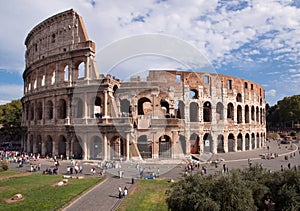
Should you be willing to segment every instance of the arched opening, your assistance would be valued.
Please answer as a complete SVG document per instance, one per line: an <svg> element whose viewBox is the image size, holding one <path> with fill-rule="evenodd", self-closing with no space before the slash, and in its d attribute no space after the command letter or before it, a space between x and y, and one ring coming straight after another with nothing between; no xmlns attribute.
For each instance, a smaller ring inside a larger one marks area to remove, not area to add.
<svg viewBox="0 0 300 211"><path fill-rule="evenodd" d="M189 95L190 99L198 99L199 95L198 90L194 89L190 89Z"/></svg>
<svg viewBox="0 0 300 211"><path fill-rule="evenodd" d="M259 109L260 108L256 107L256 121L259 122Z"/></svg>
<svg viewBox="0 0 300 211"><path fill-rule="evenodd" d="M224 109L224 107L222 103L220 102L218 102L216 108L216 120L218 121L219 120L223 120L224 118L224 113L223 115Z"/></svg>
<svg viewBox="0 0 300 211"><path fill-rule="evenodd" d="M93 117L95 116L97 118L102 118L102 101L100 97L96 97L94 103L94 112L93 110L94 115Z"/></svg>
<svg viewBox="0 0 300 211"><path fill-rule="evenodd" d="M41 155L42 155L42 139L41 135L38 135L37 138L37 153Z"/></svg>
<svg viewBox="0 0 300 211"><path fill-rule="evenodd" d="M124 117L128 116L126 117L131 116L128 114L131 114L131 109L129 100L125 99L124 99L120 101L120 108L122 116Z"/></svg>
<svg viewBox="0 0 300 211"><path fill-rule="evenodd" d="M250 122L249 115L249 107L247 104L245 107L245 123L249 123Z"/></svg>
<svg viewBox="0 0 300 211"><path fill-rule="evenodd" d="M54 85L56 81L56 77L55 70L54 68L50 68L49 77L50 75L49 79L50 77L50 85Z"/></svg>
<svg viewBox="0 0 300 211"><path fill-rule="evenodd" d="M139 152L140 152L140 154L143 159L152 158L152 141L148 139L146 135L141 135L143 136L138 137L137 143Z"/></svg>
<svg viewBox="0 0 300 211"><path fill-rule="evenodd" d="M263 121L263 111L261 107L260 109L260 122L262 125Z"/></svg>
<svg viewBox="0 0 300 211"><path fill-rule="evenodd" d="M254 121L255 121L255 109L253 105L251 108L251 120Z"/></svg>
<svg viewBox="0 0 300 211"><path fill-rule="evenodd" d="M85 76L85 64L86 63L82 62L78 65L78 78L84 78Z"/></svg>
<svg viewBox="0 0 300 211"><path fill-rule="evenodd" d="M166 118L170 118L169 108L169 104L165 99L161 99L160 104L162 109L165 113L164 114Z"/></svg>
<svg viewBox="0 0 300 211"><path fill-rule="evenodd" d="M224 136L222 135L218 135L217 142L218 140L217 147L217 153L225 153L224 146Z"/></svg>
<svg viewBox="0 0 300 211"><path fill-rule="evenodd" d="M184 154L186 154L187 153L186 148L187 144L186 146L186 140L185 136L181 135L179 135L179 140L183 155Z"/></svg>
<svg viewBox="0 0 300 211"><path fill-rule="evenodd" d="M92 137L90 154L90 158L96 160L103 160L104 158L103 153L104 155L103 150L104 146L102 145L104 145L103 140L99 137L97 136L93 136L95 137Z"/></svg>
<svg viewBox="0 0 300 211"><path fill-rule="evenodd" d="M171 146L171 140L169 136L165 135L159 138L159 158L170 158L172 157Z"/></svg>
<svg viewBox="0 0 300 211"><path fill-rule="evenodd" d="M248 133L247 133L245 137L245 150L250 150L250 137Z"/></svg>
<svg viewBox="0 0 300 211"><path fill-rule="evenodd" d="M73 117L76 118L82 118L83 116L83 101L79 98L75 98L73 101L72 105L72 109Z"/></svg>
<svg viewBox="0 0 300 211"><path fill-rule="evenodd" d="M33 153L33 148L34 144L33 135L31 135L29 141L29 152L32 153Z"/></svg>
<svg viewBox="0 0 300 211"><path fill-rule="evenodd" d="M199 107L197 103L196 102L192 102L190 105L190 122L198 122L199 120Z"/></svg>
<svg viewBox="0 0 300 211"><path fill-rule="evenodd" d="M243 140L242 135L240 132L237 137L237 149L238 151L242 151L243 149Z"/></svg>
<svg viewBox="0 0 300 211"><path fill-rule="evenodd" d="M82 142L82 141L80 137L77 137L73 142L73 154L72 152L73 156L71 156L75 159L82 159L83 157Z"/></svg>
<svg viewBox="0 0 300 211"><path fill-rule="evenodd" d="M234 152L235 142L234 136L231 132L228 136L228 152Z"/></svg>
<svg viewBox="0 0 300 211"><path fill-rule="evenodd" d="M236 101L238 102L242 102L242 96L239 92L236 97Z"/></svg>
<svg viewBox="0 0 300 211"><path fill-rule="evenodd" d="M46 149L45 156L52 157L53 151L53 142L52 137L48 135L46 138Z"/></svg>
<svg viewBox="0 0 300 211"><path fill-rule="evenodd" d="M242 114L242 108L239 104L237 107L237 123L239 124L243 123Z"/></svg>
<svg viewBox="0 0 300 211"><path fill-rule="evenodd" d="M32 102L30 105L30 113L29 114L30 120L34 120L34 105Z"/></svg>
<svg viewBox="0 0 300 211"><path fill-rule="evenodd" d="M48 102L47 100L46 107L46 112L45 113L47 121L48 120L53 119L53 104L51 100L49 100Z"/></svg>
<svg viewBox="0 0 300 211"><path fill-rule="evenodd" d="M256 148L255 147L255 135L253 132L251 136L251 141L252 149Z"/></svg>
<svg viewBox="0 0 300 211"><path fill-rule="evenodd" d="M60 99L58 102L57 111L57 118L60 119L65 119L67 115L67 110L66 101L64 99Z"/></svg>
<svg viewBox="0 0 300 211"><path fill-rule="evenodd" d="M36 112L36 116L37 120L41 120L43 115L43 109L42 102L38 102L37 105Z"/></svg>
<svg viewBox="0 0 300 211"><path fill-rule="evenodd" d="M204 148L203 149L205 153L207 153L212 152L213 142L212 137L210 133L205 133L205 135L203 137L204 144Z"/></svg>
<svg viewBox="0 0 300 211"><path fill-rule="evenodd" d="M200 154L200 139L198 135L194 133L190 136L190 153L193 154Z"/></svg>
<svg viewBox="0 0 300 211"><path fill-rule="evenodd" d="M65 159L66 157L66 149L67 143L66 139L62 134L59 138L58 147L58 156L61 157L61 154Z"/></svg>
<svg viewBox="0 0 300 211"><path fill-rule="evenodd" d="M178 106L176 114L176 117L180 119L185 119L185 103L184 105L183 101L178 101Z"/></svg>
<svg viewBox="0 0 300 211"><path fill-rule="evenodd" d="M227 108L227 120L233 122L234 120L234 107L232 103L228 103Z"/></svg>
<svg viewBox="0 0 300 211"><path fill-rule="evenodd" d="M64 69L64 81L69 81L69 67L67 64Z"/></svg>
<svg viewBox="0 0 300 211"><path fill-rule="evenodd" d="M116 85L114 85L113 88L113 94L114 96L117 91L119 87Z"/></svg>
<svg viewBox="0 0 300 211"><path fill-rule="evenodd" d="M256 140L256 148L259 148L260 146L260 139L261 141L259 134L260 133L257 133Z"/></svg>
<svg viewBox="0 0 300 211"><path fill-rule="evenodd" d="M146 115L146 114L150 115L152 111L152 104L150 100L148 98L144 97L138 100L138 115Z"/></svg>
<svg viewBox="0 0 300 211"><path fill-rule="evenodd" d="M118 159L118 160L123 156L125 155L125 148L123 148L127 146L125 146L125 142L121 137L117 136L113 138L110 142L110 156L112 160L114 160Z"/></svg>
<svg viewBox="0 0 300 211"><path fill-rule="evenodd" d="M206 101L203 105L203 121L206 122L211 122L212 120L212 113L211 108L212 110L211 105L211 103L207 101L207 103Z"/></svg>

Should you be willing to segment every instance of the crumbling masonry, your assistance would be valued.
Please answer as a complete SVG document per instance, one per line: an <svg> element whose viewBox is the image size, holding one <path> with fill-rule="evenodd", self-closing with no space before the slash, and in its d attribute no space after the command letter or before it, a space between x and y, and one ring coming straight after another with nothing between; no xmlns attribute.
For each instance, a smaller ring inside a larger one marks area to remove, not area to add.
<svg viewBox="0 0 300 211"><path fill-rule="evenodd" d="M62 156L69 158L92 160L136 159L179 159L189 154L222 153L253 150L264 146L266 135L264 88L258 84L244 79L219 74L177 71L176 70L150 71L145 81L136 76L127 82L123 82L110 75L99 74L95 61L95 43L89 39L82 18L73 10L68 10L47 19L33 28L25 40L26 50L26 67L23 75L24 81L24 88L22 125L26 132L21 144L26 152L38 153L42 156Z"/></svg>

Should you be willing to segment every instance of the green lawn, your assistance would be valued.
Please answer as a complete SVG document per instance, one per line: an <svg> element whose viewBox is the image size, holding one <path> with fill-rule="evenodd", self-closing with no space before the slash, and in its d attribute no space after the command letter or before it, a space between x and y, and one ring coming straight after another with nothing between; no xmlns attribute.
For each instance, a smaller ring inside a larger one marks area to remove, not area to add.
<svg viewBox="0 0 300 211"><path fill-rule="evenodd" d="M56 210L60 208L67 203L72 199L92 186L101 181L99 178L73 179L68 179L68 184L64 186L60 187L56 186L57 182L62 180L62 176L52 175L33 174L26 176L18 177L2 180L0 180L0 210ZM17 193L23 194L24 200L19 202L7 203L6 200L10 198ZM10 175L13 173L6 172L8 173L0 172L0 178L6 175Z"/></svg>
<svg viewBox="0 0 300 211"><path fill-rule="evenodd" d="M168 209L165 200L167 196L164 192L169 188L171 184L167 181L163 180L139 180L136 185L135 185L133 190L131 190L129 195L124 199L119 207L118 211L154 211L167 211Z"/></svg>

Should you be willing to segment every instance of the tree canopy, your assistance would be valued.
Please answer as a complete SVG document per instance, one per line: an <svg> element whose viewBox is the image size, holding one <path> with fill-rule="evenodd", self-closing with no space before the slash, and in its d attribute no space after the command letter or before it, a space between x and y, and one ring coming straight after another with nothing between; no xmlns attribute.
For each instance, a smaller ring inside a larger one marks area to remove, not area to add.
<svg viewBox="0 0 300 211"><path fill-rule="evenodd" d="M300 128L300 95L293 95L295 96L286 97L279 101L278 101L276 105L272 106L271 107L267 106L267 118L268 126L271 127L275 127L296 128Z"/></svg>
<svg viewBox="0 0 300 211"><path fill-rule="evenodd" d="M22 132L21 126L22 110L22 104L20 100L14 100L4 105L0 105L0 124L2 125L0 129L0 137L2 142L5 141L9 142L14 141L20 141Z"/></svg>
<svg viewBox="0 0 300 211"><path fill-rule="evenodd" d="M300 171L288 170L281 172L270 172L257 165L245 170L236 169L223 174L212 176L204 176L197 174L185 178L185 179L173 184L171 192L166 201L170 210L176 210L180 211L189 210L205 211L208 210L212 211L223 210L229 211L242 210L300 210Z"/></svg>

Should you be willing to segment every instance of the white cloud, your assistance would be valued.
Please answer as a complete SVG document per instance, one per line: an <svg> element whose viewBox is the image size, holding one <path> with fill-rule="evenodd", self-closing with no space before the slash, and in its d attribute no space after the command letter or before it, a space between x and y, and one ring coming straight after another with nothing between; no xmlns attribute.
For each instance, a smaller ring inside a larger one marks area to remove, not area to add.
<svg viewBox="0 0 300 211"><path fill-rule="evenodd" d="M264 93L268 96L272 97L276 96L277 91L275 89L271 89L265 92L267 93Z"/></svg>

